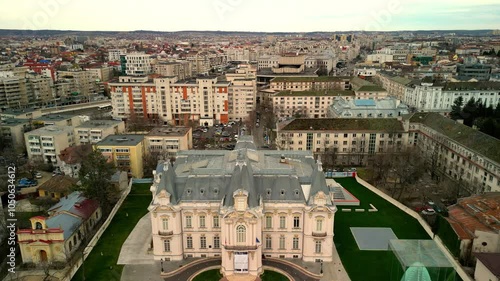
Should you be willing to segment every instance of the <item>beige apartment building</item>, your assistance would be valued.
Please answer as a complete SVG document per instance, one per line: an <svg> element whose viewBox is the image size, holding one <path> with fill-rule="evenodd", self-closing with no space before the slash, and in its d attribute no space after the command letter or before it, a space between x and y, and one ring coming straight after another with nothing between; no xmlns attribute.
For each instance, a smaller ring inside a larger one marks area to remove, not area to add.
<svg viewBox="0 0 500 281"><path fill-rule="evenodd" d="M57 71L57 78L65 81L71 85L69 85L71 93L77 93L82 96L89 96L98 92L99 91L99 87L96 80L98 77L95 73L91 71L77 70L73 70L71 71Z"/></svg>
<svg viewBox="0 0 500 281"><path fill-rule="evenodd" d="M154 60L151 55L142 53L130 53L128 54L124 54L120 55L120 59L122 71L123 74L134 76L143 76L153 73L152 64Z"/></svg>
<svg viewBox="0 0 500 281"><path fill-rule="evenodd" d="M31 124L31 120L27 119L10 118L0 122L0 134L5 144L16 150L20 150L24 151L25 143L24 137L24 133L30 131L32 128Z"/></svg>
<svg viewBox="0 0 500 281"><path fill-rule="evenodd" d="M252 136L243 136L238 142L234 151L179 151L175 163L168 161L160 164L154 173L154 181L151 187L153 199L149 207L152 225L153 252L154 260L177 261L192 257L221 257L221 271L224 276L247 274L258 276L263 272L262 257L268 257L298 259L309 262L332 261L334 215L337 209L334 203L333 193L326 183L320 162L316 163L311 153L307 151L286 151L258 150L253 143Z"/></svg>
<svg viewBox="0 0 500 281"><path fill-rule="evenodd" d="M231 82L229 87L228 100L228 108L229 120L234 121L243 121L248 118L249 114L255 109L257 88L255 79L236 79Z"/></svg>
<svg viewBox="0 0 500 281"><path fill-rule="evenodd" d="M112 115L116 118L126 118L132 115L154 118L176 125L183 124L187 125L189 121L199 122L200 125L212 125L218 123L227 123L229 119L228 114L228 93L230 82L226 81L218 81L218 77L209 77L197 78L196 80L178 81L175 77L169 78L163 77L152 79L145 77L139 77L121 76L118 83L110 83L113 111Z"/></svg>
<svg viewBox="0 0 500 281"><path fill-rule="evenodd" d="M112 162L118 170L127 172L129 177L142 178L144 174L143 155L144 157L144 135L110 135L105 138L93 146L93 147L101 152L103 156L109 159L108 161Z"/></svg>
<svg viewBox="0 0 500 281"><path fill-rule="evenodd" d="M281 119L296 117L319 118L326 118L328 114L328 107L334 102L335 98L340 97L350 100L355 98L355 92L348 90L320 90L314 91L285 91L277 93L272 96L273 109L276 116Z"/></svg>
<svg viewBox="0 0 500 281"><path fill-rule="evenodd" d="M183 80L188 79L193 77L192 67L191 62L187 61L158 61L153 65L153 69L154 73L164 76L169 77L174 76L178 78L178 80Z"/></svg>
<svg viewBox="0 0 500 281"><path fill-rule="evenodd" d="M42 114L41 109L35 108L25 108L21 109L7 109L0 112L0 120L5 120L13 118L18 119L30 119L30 120L38 118L42 116Z"/></svg>
<svg viewBox="0 0 500 281"><path fill-rule="evenodd" d="M163 154L167 157L174 157L178 151L192 149L193 144L192 141L192 127L157 127L152 129L148 134L144 136L144 141L145 149L146 153Z"/></svg>
<svg viewBox="0 0 500 281"><path fill-rule="evenodd" d="M286 124L281 124L276 142L278 147L283 150L306 151L310 150L319 155L329 154L328 163L334 165L367 165L370 155L401 150L408 142L408 133L405 129L402 121L395 118L374 119L354 118L339 118L335 119L296 119Z"/></svg>
<svg viewBox="0 0 500 281"><path fill-rule="evenodd" d="M124 121L112 120L91 120L81 124L74 129L75 134L75 138L78 145L83 144L94 144L100 141L110 135L121 134L125 132L125 125Z"/></svg>
<svg viewBox="0 0 500 281"><path fill-rule="evenodd" d="M22 77L15 76L12 72L0 72L0 107L6 107L4 108L14 107L27 106L29 102L27 92L26 83L26 79Z"/></svg>
<svg viewBox="0 0 500 281"><path fill-rule="evenodd" d="M59 161L58 157L61 151L70 146L75 146L75 141L73 127L69 126L62 126L51 125L42 127L24 134L25 144L29 160L41 160L47 163L51 163L56 166L58 165Z"/></svg>

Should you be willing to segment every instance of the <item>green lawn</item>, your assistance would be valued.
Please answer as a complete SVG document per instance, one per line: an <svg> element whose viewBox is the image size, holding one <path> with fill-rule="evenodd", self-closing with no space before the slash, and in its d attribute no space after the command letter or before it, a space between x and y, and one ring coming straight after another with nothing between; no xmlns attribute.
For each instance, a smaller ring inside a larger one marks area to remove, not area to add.
<svg viewBox="0 0 500 281"><path fill-rule="evenodd" d="M353 178L341 178L335 180L361 201L361 207L367 208L371 202L379 211L377 212L366 212L361 213L351 212L341 212L342 206L340 206L335 216L334 233L334 241L340 257L352 281L381 280L387 281L390 280L391 262L391 252L387 251L360 251L349 228L351 227L390 227L399 239L431 239L420 225L417 220L410 216L379 196L361 185Z"/></svg>
<svg viewBox="0 0 500 281"><path fill-rule="evenodd" d="M277 272L268 270L266 271L264 271L264 272L260 277L262 281L290 281L287 277Z"/></svg>
<svg viewBox="0 0 500 281"><path fill-rule="evenodd" d="M213 269L201 273L194 278L193 281L219 281L222 277L222 275L220 273L220 269Z"/></svg>
<svg viewBox="0 0 500 281"><path fill-rule="evenodd" d="M84 280L101 281L111 281L120 280L123 268L123 265L117 265L118 258L122 245L139 220L148 212L147 208L151 200L151 193L149 190L151 184L134 184L131 191L116 214L108 227L86 260L83 267L81 267L75 275L72 280L77 281Z"/></svg>

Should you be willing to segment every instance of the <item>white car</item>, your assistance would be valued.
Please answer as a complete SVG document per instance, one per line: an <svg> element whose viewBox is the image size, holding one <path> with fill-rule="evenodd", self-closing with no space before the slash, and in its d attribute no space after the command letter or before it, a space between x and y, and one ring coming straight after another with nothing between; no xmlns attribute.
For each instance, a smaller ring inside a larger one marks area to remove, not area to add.
<svg viewBox="0 0 500 281"><path fill-rule="evenodd" d="M424 215L434 215L436 213L434 209L430 208L428 208L422 211L423 216Z"/></svg>
<svg viewBox="0 0 500 281"><path fill-rule="evenodd" d="M42 174L40 172L36 172L38 173L35 173L35 178L38 179L42 178Z"/></svg>

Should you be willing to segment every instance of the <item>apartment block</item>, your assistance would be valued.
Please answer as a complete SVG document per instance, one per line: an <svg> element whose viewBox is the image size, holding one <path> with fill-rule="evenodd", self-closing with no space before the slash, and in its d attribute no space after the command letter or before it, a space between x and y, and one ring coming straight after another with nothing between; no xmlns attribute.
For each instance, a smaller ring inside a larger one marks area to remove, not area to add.
<svg viewBox="0 0 500 281"><path fill-rule="evenodd" d="M236 121L244 121L255 108L256 102L256 98L257 88L255 79L234 79L229 87L228 100L228 110L229 120Z"/></svg>
<svg viewBox="0 0 500 281"><path fill-rule="evenodd" d="M337 97L343 97L347 99L355 99L355 92L347 90L325 90L323 91L320 90L316 91L285 91L277 93L272 97L273 109L276 116L281 119L295 117L322 118L327 117L329 107Z"/></svg>
<svg viewBox="0 0 500 281"><path fill-rule="evenodd" d="M108 52L108 61L120 61L120 56L122 55L126 55L127 52L126 49L109 49Z"/></svg>
<svg viewBox="0 0 500 281"><path fill-rule="evenodd" d="M57 71L58 82L60 79L62 83L69 83L71 94L76 93L83 96L88 96L99 92L99 86L96 80L98 77L95 73L91 71L79 70L74 70L70 71ZM59 94L58 96L68 96L66 91L66 94L64 95ZM60 82L55 83L57 84Z"/></svg>
<svg viewBox="0 0 500 281"><path fill-rule="evenodd" d="M157 127L152 129L148 134L144 136L145 140L144 141L145 149L146 153L161 154L167 154L164 156L170 157L174 157L178 151L192 149L192 127Z"/></svg>
<svg viewBox="0 0 500 281"><path fill-rule="evenodd" d="M75 137L77 144L94 144L100 141L110 135L124 134L125 130L125 124L123 121L113 120L91 120L74 127Z"/></svg>
<svg viewBox="0 0 500 281"><path fill-rule="evenodd" d="M122 72L127 75L136 76L142 76L147 75L153 73L152 65L153 59L150 55L142 53L131 53L125 54L120 55L120 60Z"/></svg>
<svg viewBox="0 0 500 281"><path fill-rule="evenodd" d="M377 72L376 76L382 87L387 90L388 95L395 97L399 100L404 100L407 90L412 80L404 77L390 75L382 72Z"/></svg>
<svg viewBox="0 0 500 281"><path fill-rule="evenodd" d="M81 124L82 120L79 116L74 115L52 114L47 114L39 117L33 120L32 122L35 127L54 125L59 126L77 126Z"/></svg>
<svg viewBox="0 0 500 281"><path fill-rule="evenodd" d="M75 146L75 141L73 127L69 126L62 126L50 125L48 126L39 128L24 134L25 143L28 156L30 160L36 161L40 160L46 163L51 163L56 166L60 163L58 157L61 151L70 146Z"/></svg>
<svg viewBox="0 0 500 281"><path fill-rule="evenodd" d="M166 122L174 124L186 124L190 121L198 122L202 125L212 125L216 123L227 123L229 119L228 114L228 90L231 82L226 81L220 81L215 77L205 77L194 80L178 81L175 77L171 78L162 78L148 79L148 77L134 77L124 76L119 78L119 83L110 83L113 111L113 117L120 118L126 118L131 115L143 116L151 118L158 118Z"/></svg>
<svg viewBox="0 0 500 281"><path fill-rule="evenodd" d="M27 119L10 118L2 121L0 121L0 134L5 145L9 146L14 149L24 150L25 142L24 138L24 134L32 129L31 120Z"/></svg>
<svg viewBox="0 0 500 281"><path fill-rule="evenodd" d="M143 178L143 156L145 151L144 142L144 135L109 135L101 141L94 145L95 148L101 152L103 156L107 158L120 170L127 172L130 177L139 178Z"/></svg>
<svg viewBox="0 0 500 281"><path fill-rule="evenodd" d="M408 131L406 130L402 121L395 118L373 119L346 118L330 119L309 119L297 119L281 124L276 142L279 148L283 150L312 151L316 154L330 156L322 162L334 165L367 165L370 155L401 150L408 142Z"/></svg>
<svg viewBox="0 0 500 281"><path fill-rule="evenodd" d="M93 77L95 77L100 80L98 81L100 82L105 82L111 80L111 79L113 76L113 67L109 66L104 66L103 64L103 66L92 68L85 69L85 71L91 72Z"/></svg>
<svg viewBox="0 0 500 281"><path fill-rule="evenodd" d="M0 120L4 120L13 118L18 119L34 119L38 118L42 116L42 112L41 109L35 108L24 108L22 109L7 109L0 112Z"/></svg>
<svg viewBox="0 0 500 281"><path fill-rule="evenodd" d="M185 80L193 77L192 63L188 61L172 61L174 62L166 61L158 61L153 65L153 69L154 73L164 76L168 77L175 76L179 80Z"/></svg>
<svg viewBox="0 0 500 281"><path fill-rule="evenodd" d="M3 108L16 107L27 106L29 103L27 92L26 83L26 79L21 77L16 76L11 72L0 72L0 107Z"/></svg>

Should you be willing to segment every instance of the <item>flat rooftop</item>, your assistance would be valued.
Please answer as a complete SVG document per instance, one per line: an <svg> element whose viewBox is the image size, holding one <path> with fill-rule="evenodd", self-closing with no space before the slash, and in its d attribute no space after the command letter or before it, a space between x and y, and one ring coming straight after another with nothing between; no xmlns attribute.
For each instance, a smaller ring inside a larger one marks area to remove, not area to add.
<svg viewBox="0 0 500 281"><path fill-rule="evenodd" d="M85 122L75 128L105 128L120 124L121 123L124 121L112 120L92 120Z"/></svg>
<svg viewBox="0 0 500 281"><path fill-rule="evenodd" d="M149 136L183 136L187 134L190 129L189 127L155 127L146 135Z"/></svg>
<svg viewBox="0 0 500 281"><path fill-rule="evenodd" d="M34 119L34 120L39 121L61 121L73 118L75 115L57 114L47 114Z"/></svg>
<svg viewBox="0 0 500 281"><path fill-rule="evenodd" d="M97 143L97 146L135 146L143 141L145 135L141 135L137 134L138 135L111 135L107 137L101 141Z"/></svg>
<svg viewBox="0 0 500 281"><path fill-rule="evenodd" d="M5 111L0 112L1 115L20 115L28 113L37 111L41 111L40 109L36 108L15 109L10 109L10 108L8 109L3 110Z"/></svg>
<svg viewBox="0 0 500 281"><path fill-rule="evenodd" d="M20 125L29 124L30 122L30 120L28 119L24 119L10 118L0 122L0 127L14 127Z"/></svg>
<svg viewBox="0 0 500 281"><path fill-rule="evenodd" d="M57 135L71 133L73 132L73 127L71 126L66 126L48 125L50 126L45 126L32 131L25 133L28 135Z"/></svg>
<svg viewBox="0 0 500 281"><path fill-rule="evenodd" d="M345 82L349 82L351 78L350 76L320 76L318 77L276 77L272 79L271 78L271 82Z"/></svg>
<svg viewBox="0 0 500 281"><path fill-rule="evenodd" d="M276 97L284 97L288 96L292 97L303 96L353 96L355 95L354 91L348 90L333 90L301 91L295 91L285 90L287 91L282 91L273 96Z"/></svg>

